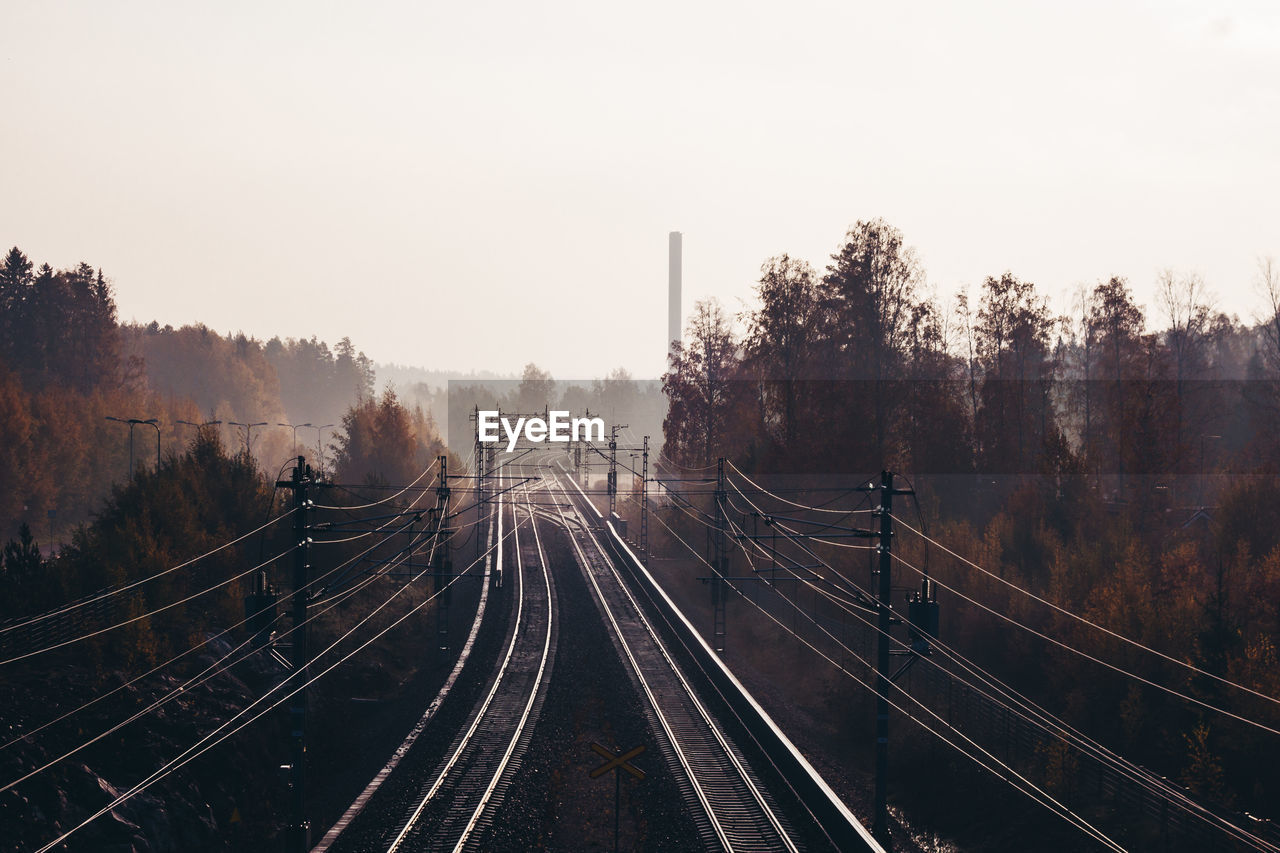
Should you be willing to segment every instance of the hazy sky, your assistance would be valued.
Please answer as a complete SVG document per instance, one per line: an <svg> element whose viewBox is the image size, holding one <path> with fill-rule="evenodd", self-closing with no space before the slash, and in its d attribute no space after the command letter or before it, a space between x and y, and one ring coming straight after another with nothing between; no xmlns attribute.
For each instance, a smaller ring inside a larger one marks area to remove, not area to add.
<svg viewBox="0 0 1280 853"><path fill-rule="evenodd" d="M906 232L941 296L1008 269L1055 295L1108 275L1126 275L1149 307L1157 270L1199 271L1227 310L1251 315L1256 256L1280 253L1280 7L1267 2L901 3L615 3L33 2L6 0L0 20L0 241L60 268L86 259L114 279L122 318L335 340L345 334L377 361L513 371L531 359L562 376L600 374L620 364L643 376L660 372L665 338L667 231L684 231L685 303L713 294L736 310L749 295L762 260L783 250L822 267L851 222L881 215Z"/></svg>

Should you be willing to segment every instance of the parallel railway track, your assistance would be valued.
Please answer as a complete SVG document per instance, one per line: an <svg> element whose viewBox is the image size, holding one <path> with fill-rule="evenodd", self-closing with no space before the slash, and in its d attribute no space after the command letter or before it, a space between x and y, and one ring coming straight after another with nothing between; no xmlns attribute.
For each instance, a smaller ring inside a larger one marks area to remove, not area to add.
<svg viewBox="0 0 1280 853"><path fill-rule="evenodd" d="M526 488L523 507L512 501L514 552L516 556L516 613L503 661L486 696L448 750L448 755L392 837L386 853L411 850L456 851L478 850L531 733L545 690L553 655L556 626L554 585L534 518L534 511Z"/></svg>
<svg viewBox="0 0 1280 853"><path fill-rule="evenodd" d="M800 849L788 822L740 752L706 708L614 566L588 520L581 496L573 496L574 489L559 473L552 473L562 494L569 496L568 509L558 500L555 507L598 604L626 664L640 688L655 731L665 752L676 766L678 782L684 790L706 849L732 851L796 851Z"/></svg>
<svg viewBox="0 0 1280 853"><path fill-rule="evenodd" d="M544 459L535 467L543 482L504 490L508 498L498 497L499 515L511 528L497 539L508 541L503 603L479 631L489 651L468 665L460 678L461 694L451 690L439 719L433 715L418 743L402 746L404 766L380 774L390 783L378 796L361 795L369 807L333 852L476 851L495 844L509 850L514 836L501 807L534 734L552 675L559 624L555 578L542 539L555 528L558 570L580 573L622 662L621 676L634 688L657 754L662 755L697 836L683 838L711 851L798 851L807 847L879 850L862 828L842 835L841 824L855 821L737 682L725 685L718 658L700 659L675 623L693 631L678 611L669 613L642 580L627 573L629 553L617 540L581 491ZM769 751L753 721L758 716L794 756ZM813 809L815 791L818 801L835 800L840 815ZM768 787L783 784L785 804L779 804ZM760 762L768 785L750 764ZM547 498L536 501L537 490L546 487ZM590 608L574 618L592 619Z"/></svg>

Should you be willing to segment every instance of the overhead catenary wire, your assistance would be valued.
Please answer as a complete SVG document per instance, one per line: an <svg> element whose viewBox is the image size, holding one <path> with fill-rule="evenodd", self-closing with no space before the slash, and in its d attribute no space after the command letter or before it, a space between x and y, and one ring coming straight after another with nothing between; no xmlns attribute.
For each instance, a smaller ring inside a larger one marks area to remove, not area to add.
<svg viewBox="0 0 1280 853"><path fill-rule="evenodd" d="M420 518L421 514L427 510L414 511L414 507L426 496L427 491L421 491L418 495L407 507L408 513L395 513L391 515L381 524L371 530L361 532L352 536L339 539L321 540L312 544L343 544L362 539L370 535L382 532L398 518L402 518L407 514L411 514L415 517L400 530L411 528ZM348 565L355 560L348 560L343 565ZM345 580L345 576L338 578L339 582ZM360 556L367 554L370 550L365 550Z"/></svg>
<svg viewBox="0 0 1280 853"><path fill-rule="evenodd" d="M414 500L407 505L405 513L397 513L393 515L383 524L371 530L360 532L347 537L336 539L316 540L313 544L321 545L332 544L341 544L361 539L378 532L389 526L396 517L412 513L419 502L423 500L430 490L420 490ZM328 507L317 506L316 509L333 509ZM353 508L341 507L342 511L348 511Z"/></svg>
<svg viewBox="0 0 1280 853"><path fill-rule="evenodd" d="M63 615L134 589L172 573L191 566L227 548L235 545L265 530L292 515L297 509L290 509L253 530L220 545L200 555L135 581L90 596L86 598L44 613L25 618L17 622L0 628L0 634L7 633Z"/></svg>
<svg viewBox="0 0 1280 853"><path fill-rule="evenodd" d="M726 458L726 462L744 479L758 490L765 493L786 504L808 511L844 515L849 515L862 512L871 513L872 509L862 510L857 509L851 510L829 509L801 504L782 497L766 489L750 477L735 464L732 459Z"/></svg>
<svg viewBox="0 0 1280 853"><path fill-rule="evenodd" d="M71 716L73 716L105 698L112 694L117 693L131 685L136 683L144 679L167 666L168 666L200 648L207 646L213 640L241 627L253 618L247 617L242 620L217 634L190 648L158 666L154 667L136 678L128 681L107 693L102 694L98 697L94 698L71 711L66 712L52 720L48 721L41 725L18 736L4 745L0 745L0 752L14 744L27 739L43 730L64 720ZM309 581L306 586L301 588L303 590L314 588L323 581L357 560L365 556L376 548L381 547L382 542L366 548L364 552L359 553L345 561L313 579ZM352 593L379 578L384 573L372 574L351 590L349 590L330 600L336 602L348 597L348 593ZM292 590L283 597L287 599L292 597L301 590ZM188 688L189 684L185 684L174 690L179 693ZM277 638L282 639L288 635L293 633L293 627ZM232 653L236 652L238 648L242 648L246 644L251 640L244 640L236 649L232 649ZM326 601L324 602L316 602L316 606L323 605L330 602ZM196 678L210 670L206 670L191 678ZM325 611L330 610L330 607L326 607ZM433 538L433 553L435 545ZM397 532L396 533L402 532L403 528ZM223 660L229 656L229 652L228 656L224 656Z"/></svg>
<svg viewBox="0 0 1280 853"><path fill-rule="evenodd" d="M1040 709L1024 697L1019 697L1037 710L1011 709L1016 714L1030 721L1065 743L1118 770L1121 774L1131 779L1158 798L1163 799L1196 818L1233 837L1261 850L1277 850L1274 845L1207 809L1187 796L1184 792L1163 779L1115 754ZM784 565L782 569L798 581L802 581L826 599L835 602L840 609L852 615L873 630L878 630L878 626L850 608L859 606L831 594L817 586L808 579L802 578ZM781 598L812 622L838 646L869 667L867 662L841 642L786 595L782 589L771 584ZM727 522L740 533L740 546L751 564L750 556L744 543L748 541L765 556L769 556L760 543L755 541L756 537L748 537L730 518L726 518ZM842 575L808 548L804 546L803 539L812 537L798 535L792 541L822 565L831 570L836 578L847 581ZM947 675L970 687L997 704L1009 709L1007 704L953 673L947 671ZM948 657L973 673L977 678L982 669L966 661L952 650L947 649ZM758 509L735 483L734 487L753 508ZM711 528L710 524L686 511L689 516L704 526ZM760 570L756 570L753 563L753 573L764 581L768 580ZM763 610L757 602L749 602L772 619L772 615ZM892 641L905 648L906 643L891 637ZM687 543L681 540L698 558L703 559ZM929 663L940 668L936 661L926 658ZM659 521L670 530L668 526L659 516ZM734 589L741 596L747 598L740 590ZM779 626L793 634L784 624ZM734 505L739 513L747 514ZM828 542L837 546L843 543ZM677 508L684 510L677 501ZM998 681L992 676L988 676L991 680ZM856 584L854 589L861 590ZM839 665L827 658L834 665ZM731 497L728 502L733 505ZM944 644L934 643L940 647ZM676 538L680 537L672 531Z"/></svg>
<svg viewBox="0 0 1280 853"><path fill-rule="evenodd" d="M1032 600L1053 610L1062 615L1119 641L1195 673L1280 706L1280 699L1210 672L1146 645L1086 618L1031 592L966 558L894 515L894 520L924 540L988 577Z"/></svg>
<svg viewBox="0 0 1280 853"><path fill-rule="evenodd" d="M1280 730L1161 684L1068 644L1021 622L965 594L955 587L937 579L936 574L927 575L933 583L975 606L1005 622L1085 659L1172 696L1218 714L1275 735L1280 735ZM925 572L895 553L891 556L900 563L923 577Z"/></svg>
<svg viewBox="0 0 1280 853"><path fill-rule="evenodd" d="M0 666L17 662L58 649L66 647L146 619L186 603L228 585L264 568L279 559L295 551L300 546L297 544L251 568L229 577L199 591L144 613L118 622L106 627L85 633L67 640L59 642L0 661Z"/></svg>
<svg viewBox="0 0 1280 853"><path fill-rule="evenodd" d="M364 504L351 506L329 505L322 505L316 504L314 508L329 510L359 510L366 509L381 505L391 501L411 490L435 468L439 461L438 456L410 483L395 493L384 498Z"/></svg>
<svg viewBox="0 0 1280 853"><path fill-rule="evenodd" d="M1197 819L1259 849L1275 851L1280 848L1213 812L1187 795L1185 791L1164 778L1118 754L1078 730L936 639L931 637L930 646L999 695L1007 697L1011 705L964 678L942 668L935 662L929 661L953 678L999 706L1010 710L1066 745L1073 747L1101 764L1112 767L1121 775Z"/></svg>
<svg viewBox="0 0 1280 853"><path fill-rule="evenodd" d="M249 653L236 660L228 662L235 655L253 642L252 634L203 670L167 692L164 696L136 711L128 717L53 759L0 787L2 793L54 766L158 709L173 700L200 686L256 653L258 649L250 649ZM310 615L297 625L292 626L276 639L281 640L291 635L297 630L338 606L349 595L343 594L326 603L324 608ZM376 580L376 576L371 576L347 593L354 593ZM300 590L290 594L299 594Z"/></svg>
<svg viewBox="0 0 1280 853"><path fill-rule="evenodd" d="M65 842L70 836L148 788L162 778L184 766L281 705L295 695L317 681L424 608L497 547L496 543L487 549L462 571L418 604L316 674L297 686L228 731L223 731L290 682L286 680L277 685L188 748L87 818L38 849L35 853L47 853ZM411 581L393 593L390 597L308 662L303 669L309 669L345 639L350 636L429 570L424 570ZM503 538L512 534L509 530Z"/></svg>
<svg viewBox="0 0 1280 853"><path fill-rule="evenodd" d="M205 639L166 661L81 705L54 718L0 745L1 751L36 734L141 681L211 643L216 639L247 624L253 617L246 618ZM309 581L305 589L313 588L322 582L381 546L385 542L379 542L325 572L321 575ZM475 521L459 526L459 530L474 526ZM382 573L373 573L367 580L377 579ZM403 527L388 535L394 536L404 531ZM292 591L286 598L290 597L297 592Z"/></svg>
<svg viewBox="0 0 1280 853"><path fill-rule="evenodd" d="M890 683L892 687L897 689L913 702L920 705L924 711L928 713L950 729L977 749L1006 771L1006 780L1010 782L1015 789L1021 790L1031 798L1040 802L1054 813L1094 838L1101 841L1113 849L1122 849L1104 834L1078 816L1042 790L1006 765L981 747L976 743L940 717L929 708L912 697L898 686L894 684ZM830 663L869 692L876 692L872 685L866 683L851 672L841 663L838 663L807 640L802 637L793 630L789 629L779 620L767 611L738 588L733 584L731 580L726 578L711 564L688 542L671 528L659 515L655 515L659 524L662 524L669 534L689 550L690 553L711 570L713 574L719 576L723 584L734 591L738 596L761 612L783 630L790 634L825 660ZM968 752L958 744L942 735L939 731L935 730L916 719L915 723L921 726L932 734L946 743L971 760L978 763L978 765L994 772L993 768L973 754ZM835 643L857 660L870 669L870 663L857 652L852 651L837 639L832 637ZM788 603L808 619L817 625L817 621L814 620L796 603L783 596L783 600ZM890 701L891 706L901 713L906 713L905 708L894 702ZM1026 788L1020 788L1020 786L1012 783L1012 777L1016 777L1023 782ZM831 638L830 632L818 625L819 630L823 630Z"/></svg>
<svg viewBox="0 0 1280 853"><path fill-rule="evenodd" d="M1270 851L1280 850L1276 846L1222 817L1211 812L1168 783L1081 735L1077 737L1064 736L1063 731L1068 731L1070 735L1079 735L1063 722L1056 730L1052 723L1047 723L990 695L967 680L943 669L946 674L1004 708L1033 723L1060 741L1076 748L1096 759L1113 767L1157 798L1165 801L1222 832L1259 850ZM869 668L871 664L837 638L774 584L769 584L781 598L802 615L838 647ZM882 631L870 620L846 607L841 608L874 631L883 635L906 650L908 645ZM793 578L828 596L810 582L784 567ZM779 622L779 626L812 648L810 643ZM918 705L933 714L922 702L914 697L909 697ZM749 564L753 564L745 546L740 546ZM958 662L964 658L952 652L947 656ZM940 669L941 665L928 657L924 657L928 663ZM757 602L750 602L776 622ZM931 645L940 648L943 644L931 639ZM827 655L819 653L835 664ZM738 527L729 519L730 526ZM977 666L966 666L981 671Z"/></svg>
<svg viewBox="0 0 1280 853"><path fill-rule="evenodd" d="M1259 850L1275 851L1279 848L1227 819L1210 811L1162 778L1127 760L1084 735L1014 691L1008 690L1018 697L1021 708L1013 707L964 678L946 670L932 658L924 655L923 660L996 704L1030 722L1064 744L1074 747L1098 761L1112 767L1156 797L1165 801L1218 830ZM784 566L783 570L830 600L837 602L837 606L875 632L884 636L906 650L907 644L880 630L879 626L849 607L850 603L829 594L795 573L793 569ZM780 588L770 583L775 592L802 615L841 649L869 668L869 663L807 613ZM978 678L987 682L998 680L935 638L931 638L931 645L943 651L948 658ZM740 546L754 573L759 574L744 544ZM758 550L764 550L749 537L742 536L745 541L752 541ZM729 525L742 532L730 518ZM757 602L752 604L764 612ZM912 697L917 704L924 704Z"/></svg>
<svg viewBox="0 0 1280 853"><path fill-rule="evenodd" d="M852 543L837 542L820 536L819 531L807 532L801 532L783 522L774 515L760 510L754 503L748 502L753 508L754 513L747 513L727 498L730 504L735 510L744 515L754 514L766 519L769 524L776 526L791 535L801 537L809 541L832 546L855 550L874 550L875 546ZM835 524L824 524L821 529L844 529ZM732 478L726 478L726 482L733 483ZM745 495L739 489L739 493L746 500ZM804 522L816 524L816 522Z"/></svg>
<svg viewBox="0 0 1280 853"><path fill-rule="evenodd" d="M1012 786L1110 849L1123 853L1124 849L1099 830L987 751L897 686L892 685L946 727L1005 771ZM728 579L721 576L721 581L741 598L751 604L782 629L868 691L875 692L874 688L782 623L762 608ZM988 764L963 748L959 744L912 716L914 722L971 760L997 775L1002 775ZM717 575L718 571L691 545L680 536L656 514L657 519L671 535ZM901 713L908 714L903 707L891 700L890 705ZM845 650L865 665L871 666L854 651ZM1012 783L1015 777L1022 785Z"/></svg>
<svg viewBox="0 0 1280 853"><path fill-rule="evenodd" d="M673 459L668 455L664 446L658 450L657 455L658 459L666 462L672 465L687 471L696 472L706 471L715 469L718 465L712 464L702 467L686 465Z"/></svg>
<svg viewBox="0 0 1280 853"><path fill-rule="evenodd" d="M937 580L936 575L928 573L905 560L899 553L893 552L892 557L915 572L989 613L1024 630L1039 636L1055 645L1171 695L1273 734L1280 735L1280 731L1273 727L1217 706L1151 680L1102 659L1089 654L1020 622L996 610L961 593L954 587ZM795 540L798 546L837 575L844 577L801 541ZM900 523L922 536L917 530L893 516ZM739 492L749 505L755 506L746 496Z"/></svg>

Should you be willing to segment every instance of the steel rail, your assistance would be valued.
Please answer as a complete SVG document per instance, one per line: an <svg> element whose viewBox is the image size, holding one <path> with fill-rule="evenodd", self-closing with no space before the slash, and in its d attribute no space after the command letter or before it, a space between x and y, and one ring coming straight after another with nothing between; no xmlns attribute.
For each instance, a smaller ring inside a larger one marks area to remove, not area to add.
<svg viewBox="0 0 1280 853"><path fill-rule="evenodd" d="M751 850L799 850L787 828L681 671L577 507L571 506L576 518L570 519L559 505L555 507L614 636L672 750L677 759L719 845L726 851ZM606 566L622 596L614 595L633 610L632 633L644 632L629 638L592 568L593 564ZM587 556L574 530L575 526L591 544L600 559L592 561ZM640 664L640 656L653 662L655 651L665 666L648 668ZM648 649L633 648L640 641L647 643ZM552 472L558 483L560 474Z"/></svg>
<svg viewBox="0 0 1280 853"><path fill-rule="evenodd" d="M428 843L431 848L461 851L477 844L476 831L496 803L495 792L509 768L520 743L536 713L538 700L545 693L546 677L553 649L554 597L549 569L537 530L532 506L525 509L534 527L534 550L540 563L546 607L545 625L536 669L529 666L529 644L539 616L536 596L526 589L524 549L521 544L514 500L512 512L517 584L516 613L505 657L484 700L441 768L387 848L387 853L423 846L421 819L429 804L451 789L456 799L449 806L450 816L461 812L464 805L471 816L459 830L447 819L430 829L436 836ZM494 742L502 751L495 764L486 767L484 759L494 755Z"/></svg>

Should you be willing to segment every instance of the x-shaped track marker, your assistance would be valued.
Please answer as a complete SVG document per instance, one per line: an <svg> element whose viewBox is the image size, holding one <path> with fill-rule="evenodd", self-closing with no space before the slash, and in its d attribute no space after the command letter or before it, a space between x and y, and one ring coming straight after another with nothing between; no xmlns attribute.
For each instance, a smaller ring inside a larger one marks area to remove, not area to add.
<svg viewBox="0 0 1280 853"><path fill-rule="evenodd" d="M645 779L645 772L627 762L643 753L646 748L642 745L634 748L627 752L616 754L611 750L593 741L591 745L592 750L607 760L606 763L590 771L589 776L594 779L616 769L624 770L640 780Z"/></svg>

